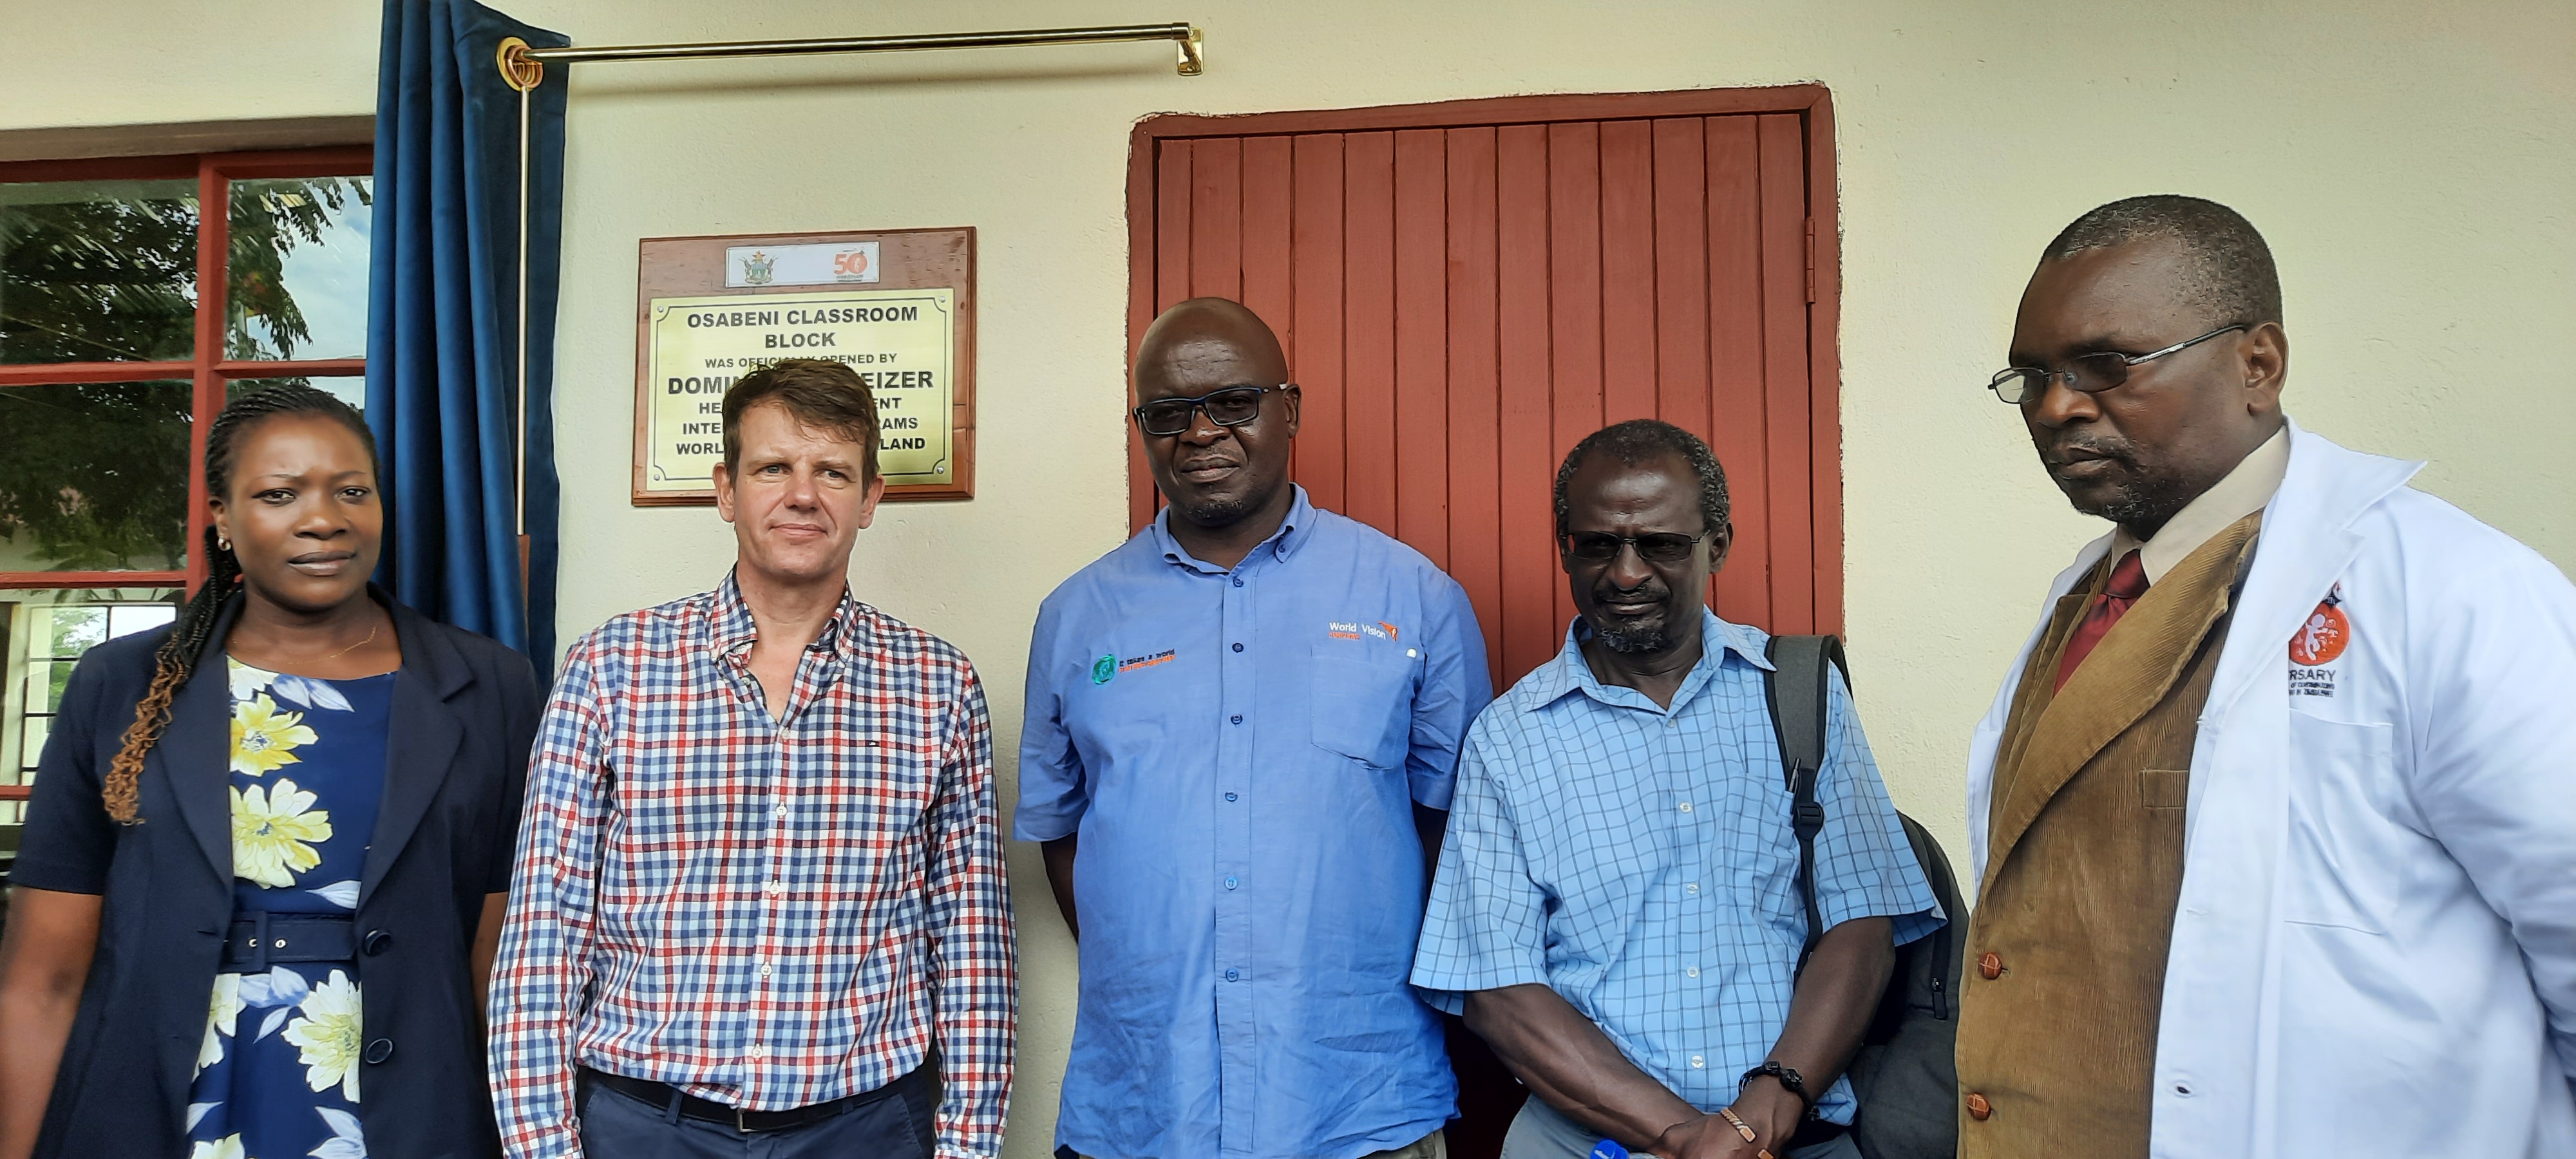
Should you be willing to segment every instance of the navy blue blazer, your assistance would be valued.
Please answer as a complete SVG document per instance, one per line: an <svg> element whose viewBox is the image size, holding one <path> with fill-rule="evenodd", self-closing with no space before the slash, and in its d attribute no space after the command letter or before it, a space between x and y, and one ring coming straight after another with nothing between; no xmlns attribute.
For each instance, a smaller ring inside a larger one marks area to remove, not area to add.
<svg viewBox="0 0 2576 1159"><path fill-rule="evenodd" d="M166 628L97 645L76 666L40 762L12 884L103 897L98 947L43 1123L35 1156L185 1156L185 1106L234 901L229 808L229 686L219 649L213 646L173 701L171 721L140 775L140 825L119 826L103 811L101 781L150 682ZM403 656L391 709L385 791L363 869L355 922L360 935L365 1058L359 1114L370 1154L378 1159L457 1159L498 1155L481 1021L468 958L486 895L508 891L525 771L543 698L526 658L487 638L429 620L373 591L392 611ZM223 640L238 599L213 638Z"/></svg>

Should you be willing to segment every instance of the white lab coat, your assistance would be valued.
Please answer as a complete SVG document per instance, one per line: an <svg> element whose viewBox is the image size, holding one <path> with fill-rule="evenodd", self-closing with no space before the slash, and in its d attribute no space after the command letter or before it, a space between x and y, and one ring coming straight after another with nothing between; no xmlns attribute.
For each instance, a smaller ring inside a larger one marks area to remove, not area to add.
<svg viewBox="0 0 2576 1159"><path fill-rule="evenodd" d="M2270 503L2200 723L2191 765L2184 872L2164 987L2154 1079L2151 1155L2159 1159L2342 1157L2576 1158L2576 619L2576 586L2537 553L2405 483L2423 465L2352 452L2292 425L2289 472ZM1972 882L1984 878L1993 759L2034 632L1973 739L1969 788ZM2324 665L2293 662L2294 642L2322 657L2314 621L2329 596L2350 625L2342 653ZM2040 620L2107 550L2107 534L2056 579Z"/></svg>

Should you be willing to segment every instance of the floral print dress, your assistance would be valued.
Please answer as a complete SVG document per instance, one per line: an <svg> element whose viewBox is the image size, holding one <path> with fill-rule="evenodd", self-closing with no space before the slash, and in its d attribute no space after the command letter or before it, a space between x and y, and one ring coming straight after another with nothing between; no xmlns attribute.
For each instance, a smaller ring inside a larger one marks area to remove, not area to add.
<svg viewBox="0 0 2576 1159"><path fill-rule="evenodd" d="M387 767L387 731L395 674L337 682L269 672L227 658L232 707L229 788L236 913L353 915ZM192 1159L364 1159L366 1148L359 1124L362 1012L357 963L353 961L274 964L264 974L218 973L187 1109Z"/></svg>

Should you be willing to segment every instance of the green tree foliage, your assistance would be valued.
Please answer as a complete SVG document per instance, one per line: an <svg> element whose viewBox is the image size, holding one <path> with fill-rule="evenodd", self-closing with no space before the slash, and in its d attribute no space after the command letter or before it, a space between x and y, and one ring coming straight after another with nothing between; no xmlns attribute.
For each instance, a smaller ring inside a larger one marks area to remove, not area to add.
<svg viewBox="0 0 2576 1159"><path fill-rule="evenodd" d="M0 186L0 362L25 363L187 359L193 347L198 207L188 182L101 182L43 186ZM184 566L190 408L186 384L130 383L0 388L0 537L27 544L54 569L175 569ZM290 359L311 334L282 274L285 259L297 245L321 243L338 215L371 199L362 179L313 178L241 183L231 199L226 357L234 359Z"/></svg>

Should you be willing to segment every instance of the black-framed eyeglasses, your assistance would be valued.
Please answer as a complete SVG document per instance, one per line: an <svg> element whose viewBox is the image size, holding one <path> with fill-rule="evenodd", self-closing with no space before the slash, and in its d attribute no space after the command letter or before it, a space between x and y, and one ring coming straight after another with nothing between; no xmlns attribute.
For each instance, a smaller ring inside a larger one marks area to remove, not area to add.
<svg viewBox="0 0 2576 1159"><path fill-rule="evenodd" d="M2085 393L2098 393L2125 383L2130 367L2182 351L2230 331L2251 330L2251 324L2229 324L2190 339L2144 354L2132 356L2116 352L2089 353L2069 359L2065 368L2053 371L2029 367L2009 367L1995 374L1987 386L2004 404L2017 405L2042 396L2052 378L2072 390Z"/></svg>
<svg viewBox="0 0 2576 1159"><path fill-rule="evenodd" d="M1224 388L1198 397L1161 399L1138 406L1131 412L1142 433L1162 437L1181 435L1193 426L1195 413L1203 410L1214 425L1230 428L1247 425L1260 418L1264 394L1292 389L1294 384L1285 383L1271 386L1246 385Z"/></svg>
<svg viewBox="0 0 2576 1159"><path fill-rule="evenodd" d="M1589 563L1607 563L1617 560L1624 550L1633 546L1642 560L1651 564L1670 564L1682 562L1690 558L1694 548L1711 533L1704 531L1696 536L1673 533L1651 533L1635 536L1621 536L1604 533L1571 533L1560 536L1560 549L1568 558Z"/></svg>

